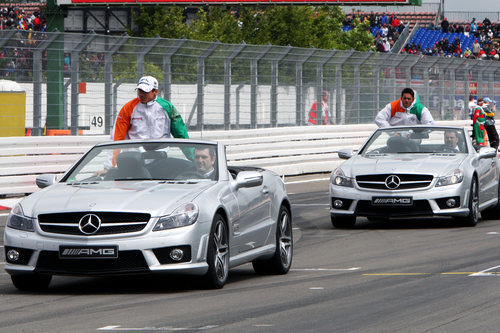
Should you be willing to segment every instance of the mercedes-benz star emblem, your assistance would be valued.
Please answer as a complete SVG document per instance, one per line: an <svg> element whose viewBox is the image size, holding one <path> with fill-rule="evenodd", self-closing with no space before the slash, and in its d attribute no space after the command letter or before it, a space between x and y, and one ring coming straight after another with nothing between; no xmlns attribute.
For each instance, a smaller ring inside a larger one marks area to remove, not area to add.
<svg viewBox="0 0 500 333"><path fill-rule="evenodd" d="M400 185L401 181L399 177L395 175L391 175L387 177L385 181L385 184L387 188L392 190L397 189Z"/></svg>
<svg viewBox="0 0 500 333"><path fill-rule="evenodd" d="M83 233L89 235L93 234L97 232L101 226L101 220L97 215L93 214L87 214L81 218L79 222L79 230Z"/></svg>

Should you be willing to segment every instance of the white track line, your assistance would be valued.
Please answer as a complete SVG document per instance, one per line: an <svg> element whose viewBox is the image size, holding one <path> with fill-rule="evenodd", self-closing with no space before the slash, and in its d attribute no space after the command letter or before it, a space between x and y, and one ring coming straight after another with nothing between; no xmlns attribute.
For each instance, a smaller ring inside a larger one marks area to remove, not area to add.
<svg viewBox="0 0 500 333"><path fill-rule="evenodd" d="M479 272L468 275L471 276L475 277L480 276L500 276L500 274L498 271L499 268L500 270L500 266L495 266ZM487 273L490 271L494 270L496 270L495 271L491 273Z"/></svg>

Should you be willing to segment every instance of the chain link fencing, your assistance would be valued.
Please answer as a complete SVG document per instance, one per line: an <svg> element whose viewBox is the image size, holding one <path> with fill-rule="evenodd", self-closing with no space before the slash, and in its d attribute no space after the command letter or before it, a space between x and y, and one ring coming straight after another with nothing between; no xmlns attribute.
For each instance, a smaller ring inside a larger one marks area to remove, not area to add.
<svg viewBox="0 0 500 333"><path fill-rule="evenodd" d="M25 95L25 107L20 112L13 103L8 91L0 87L0 132L5 134L14 127L20 132L28 128L32 135L46 134L50 130L65 130L72 134L110 134L117 113L124 104L136 96L135 86L139 77L153 74L159 81L159 95L174 103L190 130L231 129L308 125L308 111L316 100L321 100L323 90L329 91L329 114L335 124L355 124L372 123L376 113L388 103L398 98L403 87L415 88L423 104L429 108L436 120L467 119L467 106L469 94L481 97L500 98L499 70L500 62L492 60L470 60L462 58L429 57L416 55L316 49L265 45L229 44L178 39L148 38L53 32L47 33L8 30L0 32L0 79L15 81Z"/></svg>

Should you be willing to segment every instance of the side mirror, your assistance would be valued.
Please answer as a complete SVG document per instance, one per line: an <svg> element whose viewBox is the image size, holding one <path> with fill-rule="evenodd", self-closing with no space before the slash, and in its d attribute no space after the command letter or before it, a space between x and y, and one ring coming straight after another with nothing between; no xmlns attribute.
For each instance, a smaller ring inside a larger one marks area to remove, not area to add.
<svg viewBox="0 0 500 333"><path fill-rule="evenodd" d="M345 148L338 151L338 155L340 159L347 159L351 158L354 154L353 150L350 148Z"/></svg>
<svg viewBox="0 0 500 333"><path fill-rule="evenodd" d="M480 159L485 158L492 158L497 157L497 151L495 148L487 147L481 147L478 152L479 156Z"/></svg>
<svg viewBox="0 0 500 333"><path fill-rule="evenodd" d="M262 185L263 181L263 177L261 173L256 171L240 171L237 176L235 181L237 189L238 188L245 188L258 186Z"/></svg>
<svg viewBox="0 0 500 333"><path fill-rule="evenodd" d="M57 175L55 174L43 174L36 177L36 185L41 189L49 186L55 183L56 183Z"/></svg>

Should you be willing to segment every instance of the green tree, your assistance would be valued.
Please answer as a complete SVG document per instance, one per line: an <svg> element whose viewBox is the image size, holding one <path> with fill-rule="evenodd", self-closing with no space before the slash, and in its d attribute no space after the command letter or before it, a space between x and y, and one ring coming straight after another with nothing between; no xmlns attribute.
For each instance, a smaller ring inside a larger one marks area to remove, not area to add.
<svg viewBox="0 0 500 333"><path fill-rule="evenodd" d="M131 34L135 36L150 37L157 35L166 38L179 38L184 37L188 39L207 41L217 40L223 43L240 43L244 41L248 44L261 45L270 44L275 45L303 47L313 47L323 49L353 49L359 51L365 51L371 49L373 42L368 23L361 23L357 20L352 31L344 33L342 29L342 22L346 18L339 6L323 6L319 7L307 6L276 5L263 7L259 6L242 6L239 10L239 17L235 16L234 11L223 6L209 6L206 10L200 9L195 20L191 24L187 23L183 13L183 7L141 7L138 14L132 16L139 29Z"/></svg>
<svg viewBox="0 0 500 333"><path fill-rule="evenodd" d="M174 6L164 7L154 6L156 7L146 6L140 7L139 12L133 12L132 18L138 27L138 30L134 31L129 31L129 34L133 36L148 37L153 37L157 35L161 37L177 39L185 36L188 31L188 26L184 21L183 8Z"/></svg>

